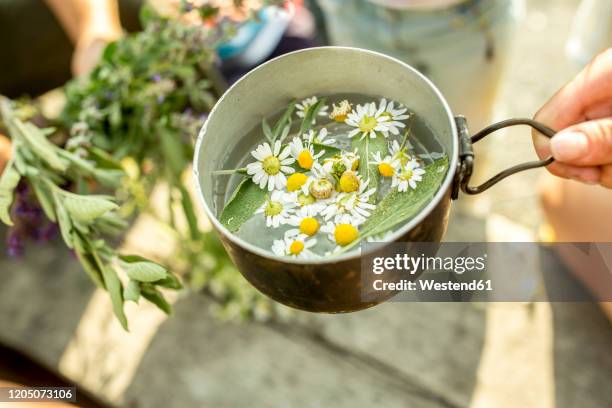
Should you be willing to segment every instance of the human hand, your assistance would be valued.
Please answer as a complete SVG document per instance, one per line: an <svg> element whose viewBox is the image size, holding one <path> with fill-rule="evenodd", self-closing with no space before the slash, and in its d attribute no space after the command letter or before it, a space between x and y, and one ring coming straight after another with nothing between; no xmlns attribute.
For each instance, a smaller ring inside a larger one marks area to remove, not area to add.
<svg viewBox="0 0 612 408"><path fill-rule="evenodd" d="M119 25L104 25L92 24L84 26L77 40L72 60L72 71L75 76L80 76L89 74L96 66L107 44L121 37L122 31Z"/></svg>
<svg viewBox="0 0 612 408"><path fill-rule="evenodd" d="M592 184L597 184L612 189L612 48L597 56L579 75L554 95L535 116L536 120L560 131L550 140L537 132L533 133L534 146L539 157L544 158L551 155L557 160L546 168L552 173L563 178L573 179Z"/></svg>
<svg viewBox="0 0 612 408"><path fill-rule="evenodd" d="M9 139L4 135L0 134L0 176L1 176L6 165L10 159L11 153L11 143Z"/></svg>

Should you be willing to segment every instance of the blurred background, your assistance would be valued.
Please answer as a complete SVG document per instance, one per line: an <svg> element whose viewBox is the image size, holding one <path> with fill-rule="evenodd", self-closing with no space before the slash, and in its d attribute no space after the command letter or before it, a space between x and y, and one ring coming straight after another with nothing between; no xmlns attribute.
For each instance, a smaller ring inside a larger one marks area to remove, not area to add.
<svg viewBox="0 0 612 408"><path fill-rule="evenodd" d="M131 330L126 333L115 319L107 294L95 288L57 237L43 245L33 245L19 257L10 256L8 249L0 252L0 379L23 384L73 384L86 391L82 406L163 407L356 407L376 405L390 407L612 407L612 327L597 303L545 303L479 304L389 303L350 315L316 315L279 308L273 315L255 312L248 319L220 318L214 289L184 291L170 297L176 311L169 318L150 304L125 304ZM242 25L235 36L217 48L220 81L228 85L262 61L293 50L318 45L346 45L376 50L407 61L433 80L448 99L455 114L466 114L473 132L501 118L530 117L597 53L611 44L612 2L605 0L457 0L415 1L389 0L310 0L293 2L281 9L262 9L259 21ZM39 97L50 111L62 102L54 89L88 68L88 59L74 61L74 45L64 21L40 0L0 0L0 38L11 39L0 51L0 93L14 98L25 93ZM545 215L539 202L544 170L515 175L481 196L463 197L455 203L446 241L531 241L556 239L555 219L562 215ZM477 145L476 183L511 165L535 158L528 129L515 128L497 133ZM147 256L172 258L173 237L149 216L136 217L122 246ZM124 29L138 32L138 1L121 0L118 7ZM538 261L539 266L581 285L555 257ZM610 197L610 192L578 190L584 197ZM161 185L152 197L165 194ZM572 183L567 189L584 189Z"/></svg>

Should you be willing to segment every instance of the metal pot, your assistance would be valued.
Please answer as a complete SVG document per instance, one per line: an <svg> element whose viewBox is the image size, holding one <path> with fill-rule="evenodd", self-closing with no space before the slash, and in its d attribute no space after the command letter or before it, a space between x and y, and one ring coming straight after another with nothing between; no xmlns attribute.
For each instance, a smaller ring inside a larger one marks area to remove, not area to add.
<svg viewBox="0 0 612 408"><path fill-rule="evenodd" d="M362 301L361 253L353 251L335 257L310 260L282 259L241 239L227 230L218 220L215 206L217 182L212 173L220 168L237 145L262 118L286 105L289 100L302 98L317 94L357 93L388 98L404 104L426 122L448 154L450 167L437 193L419 214L392 234L391 240L401 242L441 242L447 227L451 200L457 198L460 189L469 195L482 192L500 180L515 172L551 164L552 158L520 165L499 174L481 186L473 187L468 185L474 158L472 144L499 128L516 124L527 124L551 137L555 132L538 123L525 119L510 120L492 126L470 138L465 118L453 115L445 99L434 85L414 68L394 58L369 50L341 47L321 47L302 50L281 56L254 69L229 89L216 104L199 135L195 149L194 170L197 187L204 209L233 261L245 278L259 290L276 301L295 308L315 312L335 313L357 311L380 303L393 296L396 292L380 292L377 297Z"/></svg>

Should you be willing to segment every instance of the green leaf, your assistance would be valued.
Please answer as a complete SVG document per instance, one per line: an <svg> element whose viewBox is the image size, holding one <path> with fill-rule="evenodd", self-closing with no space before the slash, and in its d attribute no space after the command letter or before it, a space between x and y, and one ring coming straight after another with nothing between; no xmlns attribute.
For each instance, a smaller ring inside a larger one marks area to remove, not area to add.
<svg viewBox="0 0 612 408"><path fill-rule="evenodd" d="M253 214L265 201L267 194L266 190L262 189L249 178L243 180L225 206L220 217L220 221L229 231L234 232L238 230L244 222L246 222Z"/></svg>
<svg viewBox="0 0 612 408"><path fill-rule="evenodd" d="M94 253L94 255L101 270L106 289L111 299L114 313L125 330L128 330L128 323L123 308L124 299L123 298L123 287L117 275L116 271L106 265L102 264L97 256Z"/></svg>
<svg viewBox="0 0 612 408"><path fill-rule="evenodd" d="M173 174L177 177L182 173L187 163L184 152L183 145L177 134L166 129L159 129L159 133L161 141L161 146L165 162L164 164L168 166L172 171Z"/></svg>
<svg viewBox="0 0 612 408"><path fill-rule="evenodd" d="M122 255L120 258L120 264L122 268L131 279L141 282L145 282L145 283L158 281L167 277L168 273L166 268L145 258L135 255Z"/></svg>
<svg viewBox="0 0 612 408"><path fill-rule="evenodd" d="M178 290L183 288L183 286L179 280L172 273L168 273L167 277L161 280L153 282L154 285L164 287L170 289Z"/></svg>
<svg viewBox="0 0 612 408"><path fill-rule="evenodd" d="M126 286L123 293L123 297L125 301L132 301L136 303L137 303L140 298L141 291L140 290L140 284L139 282L134 280L130 280Z"/></svg>
<svg viewBox="0 0 612 408"><path fill-rule="evenodd" d="M150 5L146 3L140 8L139 17L140 23L142 27L146 27L150 22L155 21L159 19L158 15L151 5Z"/></svg>
<svg viewBox="0 0 612 408"><path fill-rule="evenodd" d="M44 183L39 180L34 178L30 178L29 180L37 199L46 215L52 222L57 222L55 211L55 207L54 198L52 194Z"/></svg>
<svg viewBox="0 0 612 408"><path fill-rule="evenodd" d="M14 191L18 184L21 178L21 176L11 161L7 165L0 178L0 220L5 224L12 227L13 223L10 217L10 210L14 197Z"/></svg>
<svg viewBox="0 0 612 408"><path fill-rule="evenodd" d="M319 112L323 106L325 102L325 98L318 101L313 105L309 107L304 118L300 127L298 135L302 135L310 130L314 124L317 116Z"/></svg>
<svg viewBox="0 0 612 408"><path fill-rule="evenodd" d="M115 41L108 44L105 48L102 55L102 60L109 63L112 62L113 58L116 53L118 45L119 44Z"/></svg>
<svg viewBox="0 0 612 408"><path fill-rule="evenodd" d="M262 130L264 134L264 135L270 144L273 145L274 143L274 136L272 131L265 117L262 121Z"/></svg>
<svg viewBox="0 0 612 408"><path fill-rule="evenodd" d="M82 240L78 233L72 233L71 240L74 244L74 249L79 261L87 273L96 285L98 288L105 289L101 271L98 266L95 260L91 254L87 243Z"/></svg>
<svg viewBox="0 0 612 408"><path fill-rule="evenodd" d="M361 227L360 239L364 239L368 237L378 235L387 231L400 224L404 223L419 213L422 209L433 197L438 190L448 170L448 159L445 157L425 167L426 172L423 177L422 181L418 183L415 190L410 189L406 192L400 192L395 189L385 196L377 206L368 219Z"/></svg>
<svg viewBox="0 0 612 408"><path fill-rule="evenodd" d="M291 119L293 112L295 108L295 101L291 100L287 108L284 113L274 126L273 135L273 143L278 139L288 126L290 127L291 123Z"/></svg>
<svg viewBox="0 0 612 408"><path fill-rule="evenodd" d="M33 152L37 155L39 159L45 162L56 171L64 172L68 167L68 163L62 159L58 153L62 149L60 149L49 141L43 131L31 123L24 123L16 119L13 122L21 135L28 145L32 152Z"/></svg>
<svg viewBox="0 0 612 408"><path fill-rule="evenodd" d="M70 218L66 210L62 204L56 201L57 205L57 218L60 229L60 231L64 241L68 247L72 249L74 246L72 235L73 226Z"/></svg>
<svg viewBox="0 0 612 408"><path fill-rule="evenodd" d="M181 194L181 202L184 214L188 224L191 237L193 240L197 240L200 235L200 231L198 225L197 218L191 197L188 191L182 184L177 184Z"/></svg>
<svg viewBox="0 0 612 408"><path fill-rule="evenodd" d="M172 307L165 299L160 291L153 287L149 286L142 287L141 295L150 302L157 306L161 310L168 315L172 314Z"/></svg>
<svg viewBox="0 0 612 408"><path fill-rule="evenodd" d="M322 162L326 159L330 158L341 153L341 149L340 149L333 146L322 145L324 144L313 143L313 146L316 156L319 152L324 151L323 155L319 158L319 161Z"/></svg>
<svg viewBox="0 0 612 408"><path fill-rule="evenodd" d="M97 218L105 214L110 211L117 209L118 205L112 201L112 197L97 195L80 195L72 193L66 191L62 191L63 203L67 212L76 220L85 224L90 224Z"/></svg>
<svg viewBox="0 0 612 408"><path fill-rule="evenodd" d="M377 166L371 162L373 159L373 155L378 152L384 157L388 149L386 139L381 135L379 135L375 138L365 137L361 140L357 135L353 140L351 144L352 149L357 151L359 158L359 167L358 172L364 181L369 180L368 189L377 188L379 176ZM376 194L372 194L369 199L373 202L376 198Z"/></svg>

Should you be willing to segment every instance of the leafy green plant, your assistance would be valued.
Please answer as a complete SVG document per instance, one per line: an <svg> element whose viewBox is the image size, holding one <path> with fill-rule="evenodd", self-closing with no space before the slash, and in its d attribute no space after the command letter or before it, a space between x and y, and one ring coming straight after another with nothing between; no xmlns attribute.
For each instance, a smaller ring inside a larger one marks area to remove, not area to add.
<svg viewBox="0 0 612 408"><path fill-rule="evenodd" d="M32 189L46 216L52 221L58 223L62 237L66 245L73 250L94 283L109 293L115 314L125 329L129 327L123 308L125 299L124 290L136 291L157 296L162 302L163 298L157 287L178 289L182 286L175 277L164 267L148 260L133 256L118 255L106 237L115 235L126 228L126 222L115 213L119 207L114 196L89 194L85 191L74 193L67 187L81 185L80 190L85 190L86 182L93 182L113 189L120 185L123 174L120 164L105 156L104 163L85 160L77 155L49 141L48 137L56 132L53 128L42 129L25 120L15 103L3 97L0 101L0 112L3 123L11 137L12 145L11 159L0 179L0 218L6 225L13 225L11 209L15 190L21 181L27 183ZM126 289L119 278L119 270L123 270L129 279ZM131 295L128 300L138 301L138 296ZM165 312L170 313L171 309L161 307Z"/></svg>
<svg viewBox="0 0 612 408"><path fill-rule="evenodd" d="M180 244L172 258L174 269L189 272L182 278L194 289L207 289L218 299L224 316L265 316L260 311L271 309L264 297L245 284L214 234L199 227L191 196L184 183L193 155L193 140L225 86L214 65L216 45L234 32L235 24L229 21L216 25L186 25L176 20L160 17L145 6L141 14L144 31L123 37L107 47L100 62L91 75L71 81L65 88L66 105L60 117L50 120L57 129L40 128L33 123L31 104L23 105L2 99L2 119L13 148L12 158L0 180L0 220L11 226L14 216L15 191L26 185L50 222L57 223L66 245L72 249L95 284L109 293L117 319L127 328L122 302L147 299L168 314L171 310L160 289L181 289L181 283L166 267L135 255L120 255L113 248L114 240L126 230L130 218L141 212L152 212L150 194L155 185L162 183L168 186L169 230ZM210 18L217 11L209 10L202 17ZM179 217L188 227L183 230ZM193 8L189 1L182 6Z"/></svg>

